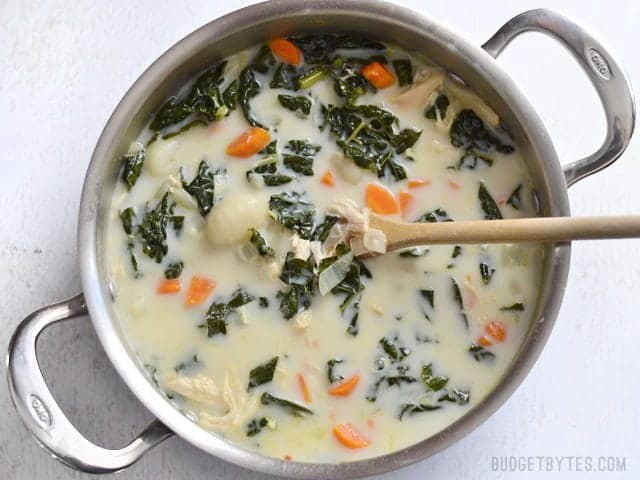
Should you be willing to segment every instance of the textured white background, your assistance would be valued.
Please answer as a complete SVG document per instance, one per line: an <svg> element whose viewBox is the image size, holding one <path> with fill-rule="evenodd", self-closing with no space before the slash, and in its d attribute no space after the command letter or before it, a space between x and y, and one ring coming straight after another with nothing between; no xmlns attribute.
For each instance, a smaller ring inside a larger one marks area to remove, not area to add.
<svg viewBox="0 0 640 480"><path fill-rule="evenodd" d="M76 216L83 177L93 148L107 118L130 84L157 56L189 32L224 13L251 2L243 1L132 1L118 0L48 1L0 0L0 347L4 352L12 331L24 315L41 306L77 293L80 289L76 252ZM429 460L381 478L535 478L543 474L491 472L491 457L501 455L626 455L626 474L586 474L590 478L640 478L640 416L638 288L640 284L640 241L605 241L575 244L568 288L554 333L532 372L504 407L471 435ZM43 335L40 351L47 379L68 416L88 438L113 448L124 445L151 417L130 393L109 364L88 321L78 319L53 328ZM550 40L534 33L517 40L500 59L539 111L564 162L589 154L601 140L604 123L595 93L569 55ZM513 14L545 4L581 22L604 38L626 69L640 93L640 4L636 1L587 2L583 0L546 2L440 1L399 1L446 23L479 45ZM571 188L570 195L574 214L640 213L640 141L637 137L619 163ZM0 479L88 479L49 458L29 436L15 414L4 382L0 382ZM119 479L256 479L262 477L208 456L175 437L147 455L141 462L119 475ZM565 470L554 478L583 477Z"/></svg>

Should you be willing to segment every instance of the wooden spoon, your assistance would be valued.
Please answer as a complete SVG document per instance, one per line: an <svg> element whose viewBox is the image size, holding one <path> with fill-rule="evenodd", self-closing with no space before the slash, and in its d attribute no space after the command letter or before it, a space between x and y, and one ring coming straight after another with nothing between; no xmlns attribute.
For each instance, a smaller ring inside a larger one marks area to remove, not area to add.
<svg viewBox="0 0 640 480"><path fill-rule="evenodd" d="M591 239L634 238L640 236L640 215L589 217L542 217L515 219L429 223L413 223L397 222L371 213L369 227L383 231L387 238L387 252L413 246L447 244L475 244L563 241Z"/></svg>

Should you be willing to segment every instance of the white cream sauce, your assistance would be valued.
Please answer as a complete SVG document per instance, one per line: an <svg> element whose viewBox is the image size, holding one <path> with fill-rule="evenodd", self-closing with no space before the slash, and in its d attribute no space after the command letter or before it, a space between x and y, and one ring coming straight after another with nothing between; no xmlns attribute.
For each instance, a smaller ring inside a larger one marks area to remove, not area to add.
<svg viewBox="0 0 640 480"><path fill-rule="evenodd" d="M106 239L109 275L114 288L117 317L128 340L152 378L180 410L216 435L266 455L300 461L334 462L368 458L404 448L435 434L472 409L495 387L511 362L530 323L539 293L543 249L530 245L468 245L452 260L453 246L431 247L426 255L410 259L391 253L365 261L374 278L362 278L366 286L361 298L357 337L346 332L349 321L338 312L343 295L315 295L308 311L285 321L275 294L284 287L278 278L286 252L290 250L292 233L274 221L268 213L269 196L287 191L305 192L321 219L327 206L346 197L365 207L365 185L380 180L396 194L407 189L407 181L382 180L343 157L328 129L321 131L320 104L341 104L329 78L293 95L311 94L313 101L312 113L306 118L285 109L277 102L277 94L293 92L268 88L268 80L251 104L257 118L268 127L280 153L290 139L308 140L322 148L313 161L314 176L297 175L293 182L274 188L248 182L245 173L265 157L259 153L245 160L226 155L226 146L249 127L239 108L220 121L193 128L168 140L158 139L149 146L141 176L131 191L120 181L113 196ZM423 132L411 151L414 162L397 155L409 178L427 179L427 185L409 190L415 198L404 219L413 220L440 207L456 220L483 219L484 215L477 194L481 180L498 203L504 218L535 216L530 176L518 150L508 155L490 152L495 165L452 171L462 152L451 145L448 132L453 114L434 122L423 115L435 94L424 90L418 73L413 87L394 86L359 98L358 104L375 104L391 110L400 119L400 128L413 127ZM168 226L168 252L160 265L142 253L138 244L134 249L143 277L134 279L119 211L136 205L139 222L146 202L153 208L165 191L171 191L176 215L184 215L184 226L179 236ZM180 187L180 167L190 182L203 158L213 170L226 168L226 180L215 187L218 200L206 221L198 211L194 199ZM375 403L366 399L380 374L398 375L379 343L383 336L412 351L402 362L418 381L400 386L381 386ZM257 298L229 316L227 334L208 337L204 317L211 302L224 301L240 286ZM466 91L457 95L446 87L447 77L412 55L414 72L440 75L433 88L450 94L450 112L470 105L488 123L493 111ZM492 361L475 361L468 347L485 333L485 326L496 319L504 325L507 338L486 348L496 356ZM239 250L249 237L248 228L258 229L277 254L274 262L258 257L243 262ZM343 360L334 370L346 379L358 373L361 380L349 397L331 396L327 370L327 361L334 358ZM218 284L206 302L186 309L185 294L193 275L208 277ZM180 293L156 294L167 263L184 261ZM333 426L348 422L371 443L360 449L347 449L332 434ZM296 418L280 408L259 403L263 391L308 407L314 414ZM249 371L277 355L279 359L273 380L248 391ZM434 374L450 378L443 390L429 393L420 378L420 367L431 362ZM436 410L406 415L399 421L401 405L420 401L442 407ZM470 394L467 405L438 401L440 396L454 387ZM452 291L451 277L459 284L469 325L466 329ZM481 258L487 258L496 270L488 286L484 284L478 267ZM256 436L247 437L247 423L266 416L270 423ZM227 69L237 71L256 51L251 49L232 58ZM517 210L504 202L520 183L523 208ZM335 172L335 186L329 187L319 180L329 168ZM296 375L302 374L312 397L307 404ZM418 293L420 289L434 290L434 308ZM518 302L525 304L522 313L499 309ZM395 49L388 52L389 58L406 58L408 53ZM147 129L138 138L143 145L151 135ZM269 308L260 307L258 297L267 297ZM294 176L280 164L279 171ZM197 354L198 363L189 364Z"/></svg>

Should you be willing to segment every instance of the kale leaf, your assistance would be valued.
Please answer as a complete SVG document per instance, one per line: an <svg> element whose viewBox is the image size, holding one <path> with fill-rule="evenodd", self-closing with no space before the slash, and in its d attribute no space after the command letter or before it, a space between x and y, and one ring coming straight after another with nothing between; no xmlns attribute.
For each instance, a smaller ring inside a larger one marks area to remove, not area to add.
<svg viewBox="0 0 640 480"><path fill-rule="evenodd" d="M121 157L122 169L121 179L126 183L129 190L134 186L140 176L143 165L146 158L146 150L142 148L137 151L138 152L125 154Z"/></svg>
<svg viewBox="0 0 640 480"><path fill-rule="evenodd" d="M395 71L399 82L399 86L404 86L409 85L413 83L413 72L411 60L407 58L408 59L397 59L392 62Z"/></svg>
<svg viewBox="0 0 640 480"><path fill-rule="evenodd" d="M502 219L503 217L498 206L493 198L485 186L484 183L480 182L479 187L478 194L478 198L480 201L481 207L484 213L484 219L489 220Z"/></svg>
<svg viewBox="0 0 640 480"><path fill-rule="evenodd" d="M464 324L467 329L469 328L469 324L468 319L466 314L463 300L459 285L455 279L451 277L451 283L453 298L459 308L461 318Z"/></svg>
<svg viewBox="0 0 640 480"><path fill-rule="evenodd" d="M251 228L250 230L251 234L249 242L255 247L258 252L260 256L275 257L275 252L273 248L269 246L263 236L255 229Z"/></svg>
<svg viewBox="0 0 640 480"><path fill-rule="evenodd" d="M285 227L296 232L304 239L310 239L314 228L314 224L315 210L312 204L303 199L301 194L293 191L271 196L269 202L269 208L277 222L281 224Z"/></svg>
<svg viewBox="0 0 640 480"><path fill-rule="evenodd" d="M281 105L285 108L293 112L299 111L305 115L309 115L311 110L312 102L308 97L304 96L298 96L286 95L280 94L282 95L278 95L278 100Z"/></svg>
<svg viewBox="0 0 640 480"><path fill-rule="evenodd" d="M182 261L172 263L168 264L164 271L164 275L166 279L174 279L179 278L182 272L184 265Z"/></svg>
<svg viewBox="0 0 640 480"><path fill-rule="evenodd" d="M424 214L414 222L426 223L449 222L454 221L443 208L438 208L430 212Z"/></svg>
<svg viewBox="0 0 640 480"><path fill-rule="evenodd" d="M202 160L199 165L196 175L190 183L187 183L183 176L181 170L182 184L185 191L195 198L200 213L203 217L207 215L215 203L215 176L222 171L212 172L206 161Z"/></svg>
<svg viewBox="0 0 640 480"><path fill-rule="evenodd" d="M263 384L271 382L274 376L279 357L275 356L268 361L262 364L257 366L250 371L249 377L249 381L248 385L247 390L251 390L251 389Z"/></svg>
<svg viewBox="0 0 640 480"><path fill-rule="evenodd" d="M294 416L301 417L307 414L313 414L313 411L308 408L304 406L291 401L274 396L264 391L260 398L261 403L266 406L272 405L284 409L288 413Z"/></svg>

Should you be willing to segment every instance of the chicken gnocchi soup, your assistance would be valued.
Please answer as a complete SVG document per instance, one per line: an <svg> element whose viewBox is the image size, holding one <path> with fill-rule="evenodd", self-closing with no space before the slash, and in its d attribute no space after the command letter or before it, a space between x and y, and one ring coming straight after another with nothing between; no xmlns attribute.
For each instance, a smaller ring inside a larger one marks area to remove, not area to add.
<svg viewBox="0 0 640 480"><path fill-rule="evenodd" d="M203 428L248 449L281 459L308 462L341 462L382 455L409 446L435 434L471 410L491 392L511 362L532 319L539 292L543 250L535 245L472 245L428 246L387 253L385 234L368 226L371 212L399 221L426 222L514 218L537 215L531 180L517 146L501 127L498 115L463 84L423 58L390 45L357 36L321 34L279 38L216 63L167 100L121 160L120 178L112 199L107 236L108 271L117 319L151 380L174 406Z"/></svg>

